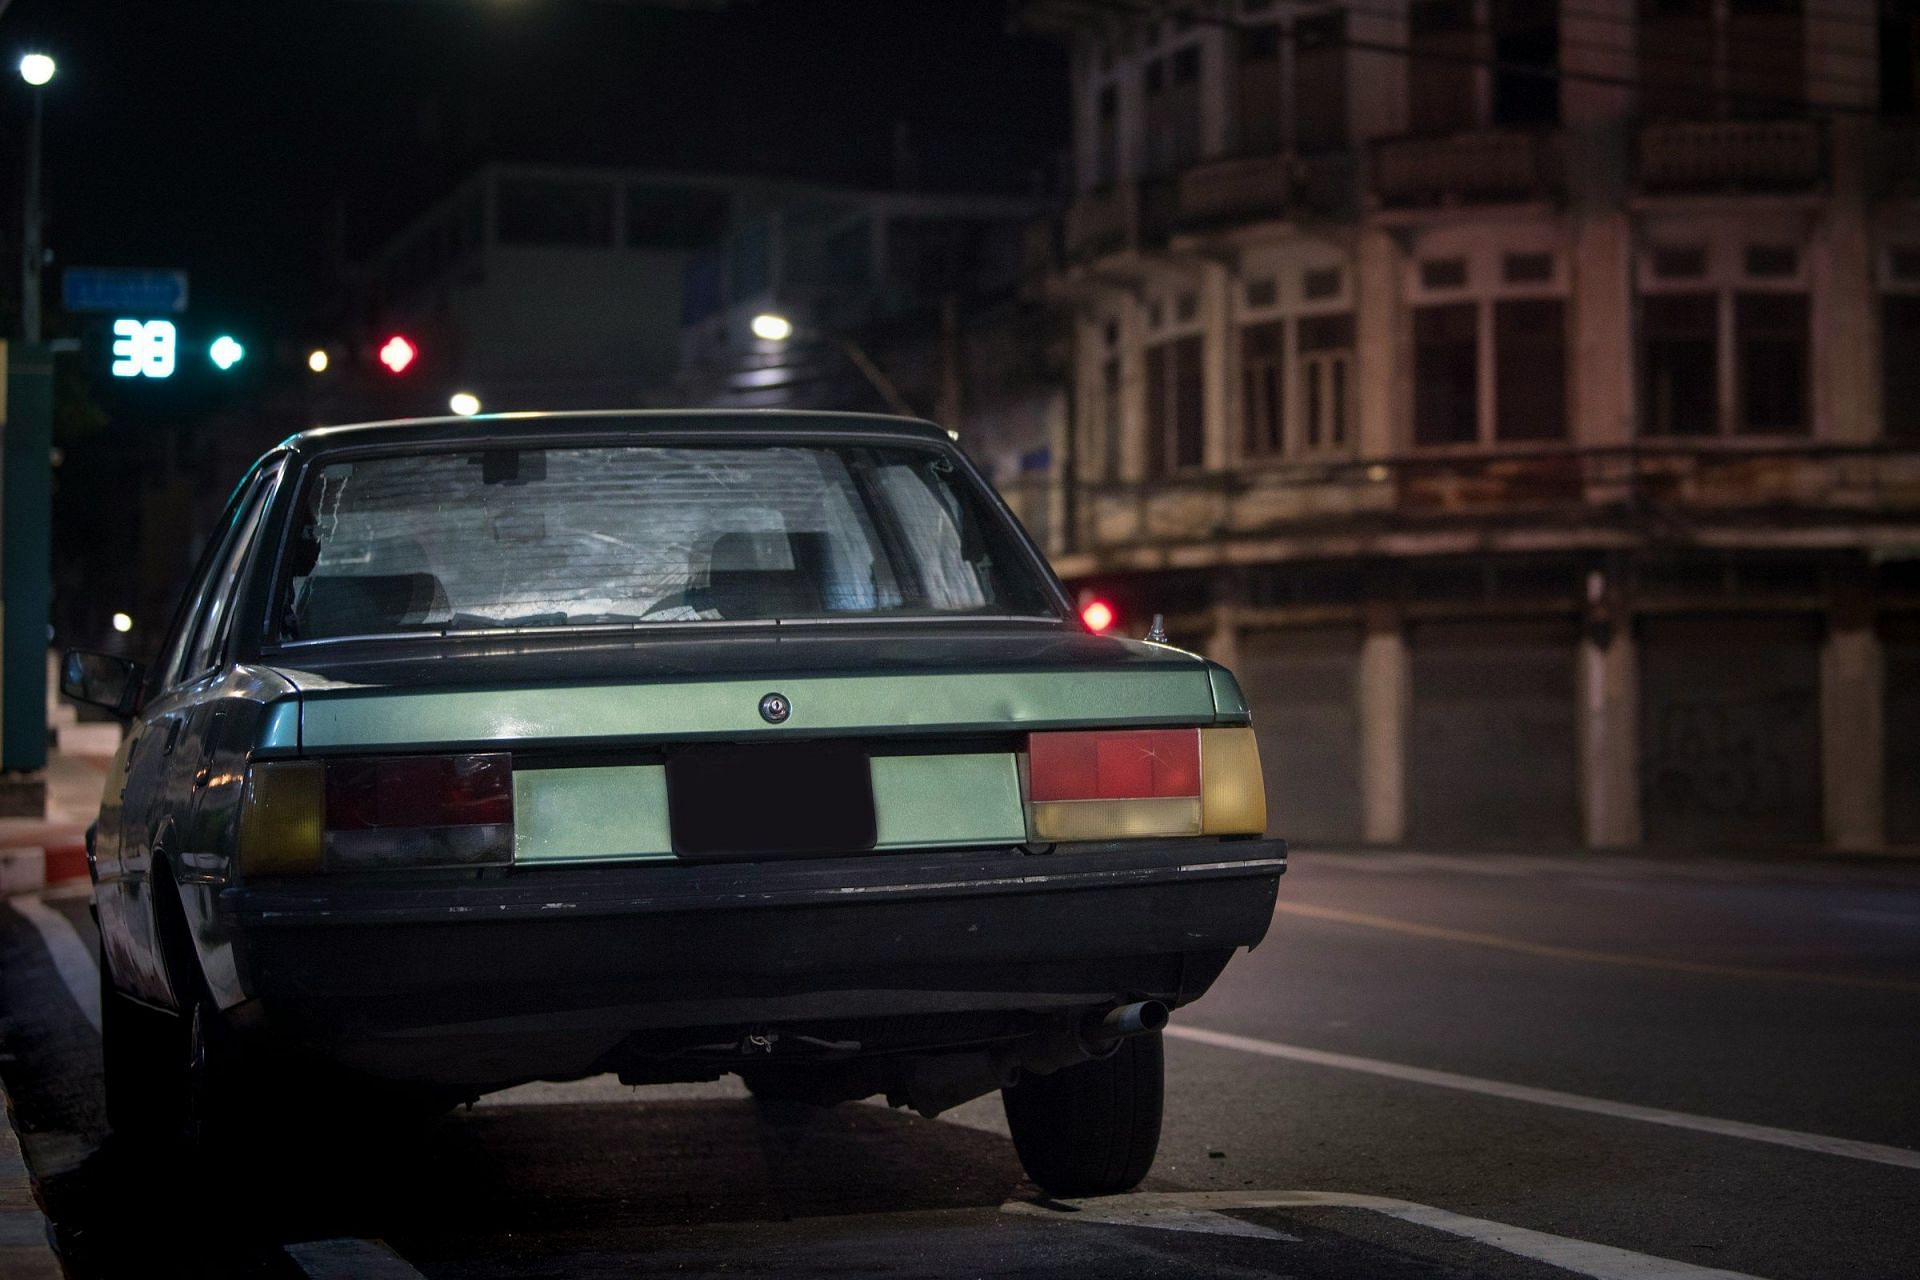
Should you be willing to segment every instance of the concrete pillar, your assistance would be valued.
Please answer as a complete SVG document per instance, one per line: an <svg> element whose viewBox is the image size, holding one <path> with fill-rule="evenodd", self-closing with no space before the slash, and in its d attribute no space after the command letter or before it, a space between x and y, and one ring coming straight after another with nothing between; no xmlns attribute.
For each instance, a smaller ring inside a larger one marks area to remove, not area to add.
<svg viewBox="0 0 1920 1280"><path fill-rule="evenodd" d="M1396 453L1401 437L1399 425L1407 416L1401 393L1402 331L1412 322L1403 316L1399 301L1399 251L1391 235L1376 228L1363 228L1357 237L1355 278L1356 392L1359 455L1364 459L1387 458Z"/></svg>
<svg viewBox="0 0 1920 1280"><path fill-rule="evenodd" d="M1582 811L1584 843L1590 848L1634 846L1642 842L1639 777L1638 694L1637 645L1630 627L1622 626L1607 635L1592 627L1580 644L1578 689Z"/></svg>
<svg viewBox="0 0 1920 1280"><path fill-rule="evenodd" d="M1873 120L1836 114L1827 121L1832 152L1833 192L1809 246L1809 266L1812 358L1815 372L1811 407L1814 432L1817 439L1845 443L1865 443L1877 438L1882 420L1879 338L1867 191L1867 157Z"/></svg>
<svg viewBox="0 0 1920 1280"><path fill-rule="evenodd" d="M1202 265L1200 300L1203 340L1204 400L1205 425L1204 464L1208 470L1222 470L1232 465L1234 426L1239 417L1239 352L1233 322L1233 276L1225 264L1210 260Z"/></svg>
<svg viewBox="0 0 1920 1280"><path fill-rule="evenodd" d="M1574 218L1571 292L1573 338L1572 381L1573 435L1576 443L1585 447L1618 447L1632 443L1635 434L1636 406L1633 302L1633 238L1628 216L1622 212L1583 212Z"/></svg>
<svg viewBox="0 0 1920 1280"><path fill-rule="evenodd" d="M1410 670L1405 632L1397 616L1385 614L1370 618L1361 646L1358 686L1363 840L1377 844L1400 844L1406 836L1406 743L1410 714Z"/></svg>
<svg viewBox="0 0 1920 1280"><path fill-rule="evenodd" d="M1821 652L1820 695L1824 828L1828 846L1838 851L1876 850L1885 846L1884 799L1885 764L1884 658L1880 639L1872 626L1839 623L1830 630Z"/></svg>

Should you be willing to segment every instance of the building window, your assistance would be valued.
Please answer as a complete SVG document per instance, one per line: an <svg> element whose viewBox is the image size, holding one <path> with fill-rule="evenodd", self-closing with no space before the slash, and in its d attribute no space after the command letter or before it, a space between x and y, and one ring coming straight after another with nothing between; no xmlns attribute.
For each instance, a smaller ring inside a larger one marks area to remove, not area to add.
<svg viewBox="0 0 1920 1280"><path fill-rule="evenodd" d="M1348 144L1346 50L1346 14L1339 10L1300 17L1294 25L1295 150L1309 154L1343 150Z"/></svg>
<svg viewBox="0 0 1920 1280"><path fill-rule="evenodd" d="M1477 307L1473 302L1415 308L1414 315L1415 376L1414 443L1425 446L1475 443L1478 437L1478 370Z"/></svg>
<svg viewBox="0 0 1920 1280"><path fill-rule="evenodd" d="M1406 60L1409 95L1409 119L1416 133L1443 134L1471 130L1478 122L1476 80L1483 56L1477 46L1479 30L1473 18L1474 0L1415 0L1409 10L1409 54Z"/></svg>
<svg viewBox="0 0 1920 1280"><path fill-rule="evenodd" d="M1281 51L1281 29L1277 24L1244 28L1239 32L1235 102L1239 150L1245 154L1266 154L1279 150L1282 143L1282 122L1284 88Z"/></svg>
<svg viewBox="0 0 1920 1280"><path fill-rule="evenodd" d="M1718 431L1717 355L1717 298L1710 292L1650 295L1642 300L1641 313L1643 385L1643 412L1646 434L1660 436L1712 435Z"/></svg>
<svg viewBox="0 0 1920 1280"><path fill-rule="evenodd" d="M514 180L501 180L497 190L496 222L501 243L527 245L611 247L613 241L615 187L605 182Z"/></svg>
<svg viewBox="0 0 1920 1280"><path fill-rule="evenodd" d="M1285 322L1271 321L1246 327L1242 334L1243 418L1243 450L1249 456L1278 454L1284 447L1285 389L1284 364Z"/></svg>
<svg viewBox="0 0 1920 1280"><path fill-rule="evenodd" d="M1160 475L1204 465L1204 436L1203 339L1196 335L1163 342L1146 349L1148 466L1150 475Z"/></svg>
<svg viewBox="0 0 1920 1280"><path fill-rule="evenodd" d="M1738 349L1739 401L1738 430L1751 434L1805 434L1809 431L1808 386L1810 351L1808 298L1803 293L1742 293L1734 298L1735 330Z"/></svg>
<svg viewBox="0 0 1920 1280"><path fill-rule="evenodd" d="M1797 113L1804 106L1807 74L1804 4L1799 0L1641 0L1636 42L1642 113L1648 117L1690 119L1769 117Z"/></svg>
<svg viewBox="0 0 1920 1280"><path fill-rule="evenodd" d="M1651 257L1653 274L1664 279L1689 279L1703 277L1707 269L1707 253L1703 246L1663 246L1653 249Z"/></svg>
<svg viewBox="0 0 1920 1280"><path fill-rule="evenodd" d="M1109 84L1100 89L1097 99L1097 110L1094 183L1096 187L1105 187L1119 179L1119 115L1117 86Z"/></svg>
<svg viewBox="0 0 1920 1280"><path fill-rule="evenodd" d="M1567 435L1566 406L1567 395L1565 305L1561 299L1503 299L1494 305L1495 357L1495 438L1503 442L1557 440Z"/></svg>
<svg viewBox="0 0 1920 1280"><path fill-rule="evenodd" d="M1302 279L1303 296L1309 301L1322 300L1334 297L1340 293L1342 287L1343 273L1338 266L1304 271Z"/></svg>
<svg viewBox="0 0 1920 1280"><path fill-rule="evenodd" d="M1557 124L1560 118L1558 69L1559 39L1557 5L1531 0L1491 0L1494 66L1492 92L1493 121L1497 126L1518 127Z"/></svg>
<svg viewBox="0 0 1920 1280"><path fill-rule="evenodd" d="M1407 286L1414 309L1415 349L1413 444L1422 447L1517 444L1565 440L1569 431L1568 313L1559 263L1545 229L1515 229L1504 244L1482 232L1455 232L1432 236L1424 247L1456 251L1416 260Z"/></svg>
<svg viewBox="0 0 1920 1280"><path fill-rule="evenodd" d="M1729 236L1717 237L1710 248L1689 246L1688 276L1682 284L1664 259L1674 251L1655 247L1647 253L1641 271L1640 344L1642 433L1652 436L1805 435L1810 431L1811 335L1804 257L1798 246L1776 242L1741 246Z"/></svg>
<svg viewBox="0 0 1920 1280"><path fill-rule="evenodd" d="M1122 365L1119 353L1110 351L1103 359L1101 369L1101 477L1108 481L1118 481L1124 472L1121 448L1124 438Z"/></svg>
<svg viewBox="0 0 1920 1280"><path fill-rule="evenodd" d="M1303 423L1304 447L1309 450L1345 448L1349 437L1349 392L1354 342L1354 325L1351 313L1301 317L1298 322L1299 336L1300 375L1304 385Z"/></svg>
<svg viewBox="0 0 1920 1280"><path fill-rule="evenodd" d="M1882 297L1882 319L1883 406L1885 433L1889 438L1920 441L1920 360L1916 360L1915 353L1920 351L1920 293L1889 293Z"/></svg>
<svg viewBox="0 0 1920 1280"><path fill-rule="evenodd" d="M1249 309L1261 309L1273 307L1277 302L1277 282L1274 277L1268 276L1247 280L1244 291L1246 304Z"/></svg>

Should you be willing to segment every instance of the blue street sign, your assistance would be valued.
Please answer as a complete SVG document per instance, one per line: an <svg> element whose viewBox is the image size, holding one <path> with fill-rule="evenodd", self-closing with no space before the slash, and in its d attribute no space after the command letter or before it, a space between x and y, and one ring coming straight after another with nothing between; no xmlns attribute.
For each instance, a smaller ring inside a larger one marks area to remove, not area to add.
<svg viewBox="0 0 1920 1280"><path fill-rule="evenodd" d="M62 303L67 311L158 312L182 312L187 308L188 278L185 271L99 268L68 268L62 274Z"/></svg>

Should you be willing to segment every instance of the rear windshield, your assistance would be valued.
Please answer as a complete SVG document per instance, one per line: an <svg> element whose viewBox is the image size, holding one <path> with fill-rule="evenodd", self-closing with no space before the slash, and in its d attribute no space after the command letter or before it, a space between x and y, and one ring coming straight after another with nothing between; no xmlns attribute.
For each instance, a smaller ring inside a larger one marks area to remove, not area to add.
<svg viewBox="0 0 1920 1280"><path fill-rule="evenodd" d="M821 446L507 449L375 458L325 465L308 478L282 574L278 629L281 640L510 628L919 616L1014 615L1059 616L1050 592L1013 534L946 454L928 448Z"/></svg>

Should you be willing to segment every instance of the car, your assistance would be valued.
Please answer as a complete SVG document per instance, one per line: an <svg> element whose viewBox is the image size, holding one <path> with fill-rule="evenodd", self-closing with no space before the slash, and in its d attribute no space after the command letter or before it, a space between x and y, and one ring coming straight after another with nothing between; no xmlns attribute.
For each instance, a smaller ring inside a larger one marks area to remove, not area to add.
<svg viewBox="0 0 1920 1280"><path fill-rule="evenodd" d="M756 1096L829 1104L877 1095L930 1116L998 1089L1023 1167L1053 1194L1111 1193L1139 1183L1159 1141L1163 1025L1267 932L1287 851L1266 833L1265 788L1246 700L1226 668L1172 646L1092 633L1020 525L949 434L927 422L850 414L664 411L518 415L329 426L295 435L257 461L233 495L150 670L101 652L65 655L62 690L128 721L89 848L100 936L108 1121L133 1140L219 1153L271 1111L275 1091L320 1070L351 1096L443 1107L518 1083L614 1073L628 1084L742 1078Z"/></svg>

